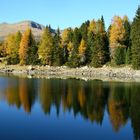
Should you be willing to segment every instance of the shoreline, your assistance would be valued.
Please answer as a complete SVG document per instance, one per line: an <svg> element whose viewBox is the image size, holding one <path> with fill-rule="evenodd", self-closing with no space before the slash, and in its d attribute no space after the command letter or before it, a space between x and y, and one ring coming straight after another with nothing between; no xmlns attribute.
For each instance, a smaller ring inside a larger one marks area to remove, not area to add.
<svg viewBox="0 0 140 140"><path fill-rule="evenodd" d="M96 79L106 81L110 81L133 82L140 82L140 70L134 70L131 68L127 66L118 68L114 67L104 66L101 68L96 68L84 66L85 67L75 68L71 68L64 66L59 67L41 66L28 66L10 65L0 65L0 74L7 74L15 76L19 76L32 78L64 78L62 79L70 78L74 78L86 80L92 80Z"/></svg>

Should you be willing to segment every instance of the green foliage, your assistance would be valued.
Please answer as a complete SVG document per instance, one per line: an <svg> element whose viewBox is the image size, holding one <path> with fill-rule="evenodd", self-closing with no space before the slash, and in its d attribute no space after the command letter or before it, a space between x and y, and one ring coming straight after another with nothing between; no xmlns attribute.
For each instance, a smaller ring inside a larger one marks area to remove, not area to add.
<svg viewBox="0 0 140 140"><path fill-rule="evenodd" d="M94 33L90 31L88 34L87 47L86 52L85 56L86 54L86 63L89 64L90 63L92 59L92 55L94 46L94 37L95 37Z"/></svg>
<svg viewBox="0 0 140 140"><path fill-rule="evenodd" d="M122 47L117 47L116 49L115 47L114 60L115 64L118 65L125 64L125 61L126 49Z"/></svg>
<svg viewBox="0 0 140 140"><path fill-rule="evenodd" d="M57 66L61 66L63 63L63 49L61 45L61 39L60 34L60 30L58 29L53 39L54 43L53 44L53 49L52 53L53 51L53 56L52 65Z"/></svg>
<svg viewBox="0 0 140 140"><path fill-rule="evenodd" d="M132 55L130 46L129 48L127 48L126 52L125 63L127 64L131 64Z"/></svg>
<svg viewBox="0 0 140 140"><path fill-rule="evenodd" d="M129 23L127 16L125 20L124 18L124 22L125 34L124 44L127 48L130 47L131 44L129 43L131 43L130 36L131 27L130 22Z"/></svg>
<svg viewBox="0 0 140 140"><path fill-rule="evenodd" d="M79 46L81 41L81 37L80 32L78 28L75 28L74 32L73 33L73 41L72 39L73 48L71 52L71 56L69 58L67 63L65 64L71 67L78 67L79 65L78 49Z"/></svg>
<svg viewBox="0 0 140 140"><path fill-rule="evenodd" d="M80 27L74 29L70 28L64 29L62 34L59 29L55 32L52 33L52 30L50 25L46 27L38 44L36 42L33 35L31 30L29 28L22 36L20 32L13 34L9 35L5 41L0 44L0 57L6 57L8 64L17 64L19 63L23 65L32 65L36 64L45 65L56 66L60 66L64 64L70 67L77 67L83 65L87 65L91 64L91 66L97 67L101 67L105 64L110 62L115 65L128 64L132 64L133 68L140 69L140 26L140 7L139 7L136 15L132 24L131 25L126 15L123 18L116 16L113 18L112 23L109 27L106 33L104 20L103 15L99 20L95 21L95 20L83 22ZM111 58L109 57L111 52Z"/></svg>
<svg viewBox="0 0 140 140"><path fill-rule="evenodd" d="M132 48L132 65L134 69L140 69L140 6L137 11L136 15L132 24L131 30L131 34Z"/></svg>
<svg viewBox="0 0 140 140"><path fill-rule="evenodd" d="M105 30L105 26L103 16L100 21L99 19L96 23L96 30L95 34L93 38L94 39L93 43L93 47L92 58L91 65L95 67L100 67L109 61L110 59L109 46L108 41L107 34Z"/></svg>
<svg viewBox="0 0 140 140"><path fill-rule="evenodd" d="M102 36L103 35L97 34L96 33L94 44L92 58L91 65L95 67L100 67L106 63L106 58L107 60L106 55L106 50L104 40Z"/></svg>
<svg viewBox="0 0 140 140"><path fill-rule="evenodd" d="M87 21L84 23L83 23L79 29L81 35L81 39L82 37L86 42L87 40L88 35L87 37L88 33L89 23L91 22Z"/></svg>
<svg viewBox="0 0 140 140"><path fill-rule="evenodd" d="M45 28L44 32L42 36L40 44L38 50L38 55L42 66L43 65L52 65L53 55L53 38L49 29L50 28Z"/></svg>

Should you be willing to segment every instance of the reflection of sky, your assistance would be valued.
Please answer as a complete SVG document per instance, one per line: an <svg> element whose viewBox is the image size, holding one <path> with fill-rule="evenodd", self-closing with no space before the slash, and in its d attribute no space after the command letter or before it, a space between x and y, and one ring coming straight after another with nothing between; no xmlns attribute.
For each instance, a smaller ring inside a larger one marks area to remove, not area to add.
<svg viewBox="0 0 140 140"><path fill-rule="evenodd" d="M12 137L22 140L26 139L32 139L34 140L39 139L43 139L43 140L47 139L51 140L62 139L72 140L76 139L85 140L98 139L96 140L107 138L114 140L127 140L131 140L133 135L132 132L130 121L117 133L113 131L107 112L105 112L104 119L102 125L102 126L96 124L95 122L93 123L82 118L81 115L76 115L78 116L74 117L73 112L69 112L67 111L64 113L61 105L60 112L59 116L57 116L55 107L52 107L51 110L50 115L45 115L42 110L40 105L37 101L33 106L32 111L30 115L24 112L23 108L19 109L19 110L15 107L9 107L6 103L2 102L0 102L0 138L3 139L8 139L8 138L12 139Z"/></svg>
<svg viewBox="0 0 140 140"><path fill-rule="evenodd" d="M18 79L5 77L0 79L0 139L8 139L13 137L20 140L25 139L34 139L32 140L41 139L66 139L70 140L77 139L83 140L94 139L105 139L120 140L124 139L129 140L133 139L133 133L130 120L128 120L126 124L120 128L118 132L114 131L107 109L108 110L107 106L105 107L105 111L103 120L102 125L96 123L96 118L93 122L89 119L83 119L87 114L82 115L82 111L78 113L74 117L74 110L72 107L69 112L68 107L64 112L64 107L62 101L60 106L59 115L57 115L56 107L54 101L51 102L51 106L50 113L44 115L44 109L42 106L42 102L41 98L45 99L45 103L47 103L46 96L39 96L42 95L40 91L41 85L41 79L37 80ZM63 81L60 85L58 83L61 81L54 80L51 83L48 79L47 82L42 83L46 89L50 90L53 98L58 94L53 94L59 92L59 88L64 84L63 88L66 86L63 82L67 81ZM80 84L79 81L71 80L69 84L74 83L74 87L75 88L80 88L82 85L85 89L85 83ZM98 90L100 84L107 84L98 82L92 83L89 83L89 89L92 84L94 88ZM17 98L21 103L20 108L17 108L16 103L17 96L8 96L11 95L18 95L18 91L20 96L22 96ZM25 99L31 100L30 96L25 95L36 95L33 99L32 106ZM118 82L115 86L120 92L125 90L119 90L120 84ZM14 97L14 103L12 102L11 97ZM104 85L104 87L108 88L108 85ZM18 85L22 85L20 89ZM99 85L96 87L95 83ZM64 93L67 92L65 88ZM25 96L23 101L23 96L24 94ZM64 95L63 93L58 96ZM48 90L44 90L44 94L45 92ZM79 90L73 90L77 92ZM93 92L99 92L96 90ZM21 90L23 92L20 94ZM29 113L31 108L31 113ZM62 97L59 98L62 100ZM73 86L69 86L72 88ZM26 89L24 92L24 88ZM35 81L35 87L34 83ZM8 89L9 86L9 91Z"/></svg>
<svg viewBox="0 0 140 140"><path fill-rule="evenodd" d="M0 77L0 100L3 100L5 96L5 94L4 96L5 92L7 85L7 79L2 77Z"/></svg>
<svg viewBox="0 0 140 140"><path fill-rule="evenodd" d="M7 79L2 77L0 77L0 89L5 88L7 85Z"/></svg>

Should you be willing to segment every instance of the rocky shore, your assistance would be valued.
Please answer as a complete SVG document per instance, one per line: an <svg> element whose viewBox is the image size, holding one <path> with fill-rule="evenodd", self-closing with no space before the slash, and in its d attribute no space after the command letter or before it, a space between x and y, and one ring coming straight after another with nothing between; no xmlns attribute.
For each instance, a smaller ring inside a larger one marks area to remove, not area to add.
<svg viewBox="0 0 140 140"><path fill-rule="evenodd" d="M0 73L3 74L9 74L17 76L25 76L32 77L49 78L53 77L58 78L77 78L87 80L96 79L105 80L124 81L140 81L140 71L138 70L133 70L132 68L128 67L122 67L118 68L105 66L101 68L95 68L84 66L86 67L76 68L69 68L65 66L58 67L42 66L19 66L7 65L1 65L0 68Z"/></svg>

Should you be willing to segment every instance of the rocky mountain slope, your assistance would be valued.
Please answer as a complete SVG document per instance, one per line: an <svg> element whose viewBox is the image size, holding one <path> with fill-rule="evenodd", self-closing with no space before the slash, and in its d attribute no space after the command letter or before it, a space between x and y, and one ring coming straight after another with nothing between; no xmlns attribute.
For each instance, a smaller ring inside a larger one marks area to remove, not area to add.
<svg viewBox="0 0 140 140"><path fill-rule="evenodd" d="M40 38L41 35L45 27L46 26L44 26L33 21L24 21L17 23L13 24L3 23L0 24L0 40L4 40L7 35L11 33L16 33L14 32L21 31L23 33L27 28L31 28L34 35L36 39Z"/></svg>

